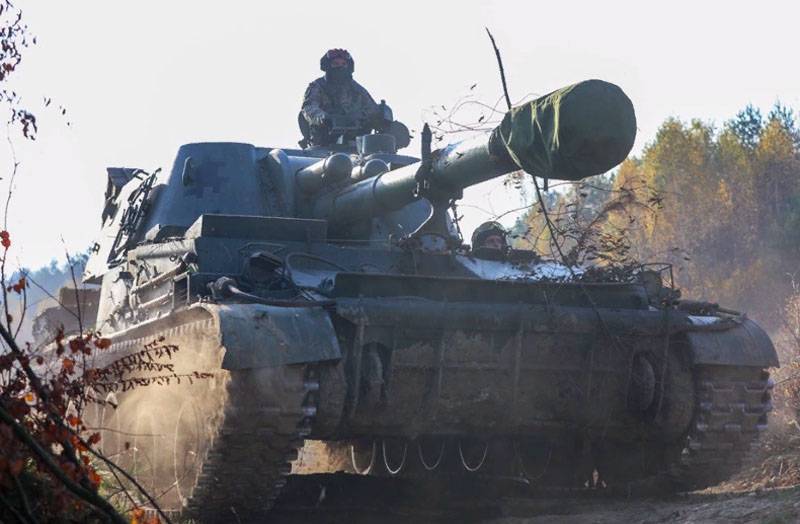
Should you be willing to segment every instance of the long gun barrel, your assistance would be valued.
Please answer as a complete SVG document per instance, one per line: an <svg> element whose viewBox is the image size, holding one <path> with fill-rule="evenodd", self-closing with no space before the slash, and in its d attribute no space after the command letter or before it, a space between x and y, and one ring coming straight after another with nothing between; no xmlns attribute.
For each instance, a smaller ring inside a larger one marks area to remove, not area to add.
<svg viewBox="0 0 800 524"><path fill-rule="evenodd" d="M521 169L536 176L565 180L578 180L606 172L624 160L632 148L636 133L636 120L632 102L618 86L601 80L587 80L558 90L507 111L500 125L488 134L454 144L433 152L429 171L426 176L429 184L438 192L458 196L464 188ZM344 224L396 210L419 198L418 186L421 163L415 163L362 181L319 197L314 208L314 215L335 224Z"/></svg>

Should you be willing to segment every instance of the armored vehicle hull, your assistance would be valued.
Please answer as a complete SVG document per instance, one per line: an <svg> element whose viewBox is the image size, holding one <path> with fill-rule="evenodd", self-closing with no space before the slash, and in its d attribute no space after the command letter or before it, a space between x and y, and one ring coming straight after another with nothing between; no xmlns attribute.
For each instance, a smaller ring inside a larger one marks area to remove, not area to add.
<svg viewBox="0 0 800 524"><path fill-rule="evenodd" d="M579 487L589 482L620 488L655 479L674 490L702 488L729 477L766 424L771 386L766 369L778 363L770 340L752 320L707 304L664 300L666 290L633 277L629 283L597 283L574 277L582 272L517 250L486 257L461 245L456 231L442 207L465 187L524 165L562 167L547 175L578 178L607 170L626 156L633 134L595 125L580 141L553 126L553 107L585 97L628 111L618 92L602 83L559 91L515 112L488 138L424 154L421 161L392 152L360 150L333 160L333 151L258 148L245 144L192 144L181 148L168 177L140 176L138 183L128 170L111 171L103 234L84 278L102 284L97 327L114 342L102 357L107 364L157 344L168 348L170 387L148 386L114 394L113 404L100 413L104 451L122 462L164 507L210 522L259 521L274 503L307 439L347 446L351 471L367 474L419 477L480 474L517 478L533 484ZM522 139L514 116L521 114L542 133ZM632 118L605 118L609 126L636 125ZM559 159L558 144L579 144ZM563 107L560 122L575 121Z"/></svg>

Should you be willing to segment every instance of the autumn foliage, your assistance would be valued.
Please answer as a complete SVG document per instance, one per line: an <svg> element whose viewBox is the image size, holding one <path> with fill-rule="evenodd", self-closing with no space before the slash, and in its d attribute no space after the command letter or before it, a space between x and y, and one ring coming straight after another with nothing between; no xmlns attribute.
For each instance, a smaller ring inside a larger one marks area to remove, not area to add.
<svg viewBox="0 0 800 524"><path fill-rule="evenodd" d="M94 332L80 333L69 339L60 330L52 343L44 348L35 348L29 344L21 345L15 338L23 318L15 320L9 310L9 294L21 295L23 305L29 283L24 276L12 283L6 283L5 270L11 244L9 231L0 232L2 251L0 261L0 281L5 316L0 325L0 337L2 344L0 351L0 515L2 521L34 522L64 520L82 521L97 520L124 522L123 517L98 493L102 480L97 465L109 463L95 449L101 438L98 432L89 430L83 418L88 403L101 401L92 394L98 390L94 382L112 375L119 378L123 373L94 368L91 363L95 353L110 349L111 341Z"/></svg>
<svg viewBox="0 0 800 524"><path fill-rule="evenodd" d="M692 295L719 301L750 312L771 328L779 327L773 321L782 317L784 303L791 293L790 276L795 272L800 255L800 136L791 110L777 103L765 120L753 107L748 107L720 128L698 121L684 123L675 119L667 120L639 158L631 158L622 165L614 181L615 188L633 184L651 187L663 197L663 206L656 213L644 214L633 211L618 215L612 222L619 223L633 218L638 225L631 230L633 244L640 258L665 260L675 266L678 284Z"/></svg>
<svg viewBox="0 0 800 524"><path fill-rule="evenodd" d="M83 415L87 403L95 401L89 395L90 383L87 379L90 374L83 372L86 358L108 346L108 340L91 333L68 341L60 334L56 341L53 352L37 352L29 347L24 350L12 348L0 356L0 378L3 386L0 395L0 408L13 418L13 422L3 419L0 430L0 486L18 502L28 499L27 504L39 520L54 519L65 514L83 515L87 512L86 502L76 497L53 471L54 466L71 482L87 490L96 492L101 482L92 450L100 441L100 433L87 430ZM34 445L38 446L42 453L31 451ZM26 437L21 437L21 430L25 431Z"/></svg>

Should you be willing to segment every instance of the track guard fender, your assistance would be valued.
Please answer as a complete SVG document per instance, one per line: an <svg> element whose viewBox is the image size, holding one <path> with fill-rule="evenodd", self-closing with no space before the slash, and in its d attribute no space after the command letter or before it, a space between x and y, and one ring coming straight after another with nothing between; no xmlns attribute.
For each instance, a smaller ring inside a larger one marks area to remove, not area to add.
<svg viewBox="0 0 800 524"><path fill-rule="evenodd" d="M712 324L708 326L699 326L686 332L690 355L694 364L704 365L741 366L764 368L780 366L776 351L769 337L759 325L747 318L736 319L730 329L718 329Z"/></svg>
<svg viewBox="0 0 800 524"><path fill-rule="evenodd" d="M270 306L258 304L204 304L200 306L210 313L218 329L219 344L225 349L222 364L223 369L231 370L288 365L340 359L341 353L336 334L328 313L321 308L305 307L299 308Z"/></svg>

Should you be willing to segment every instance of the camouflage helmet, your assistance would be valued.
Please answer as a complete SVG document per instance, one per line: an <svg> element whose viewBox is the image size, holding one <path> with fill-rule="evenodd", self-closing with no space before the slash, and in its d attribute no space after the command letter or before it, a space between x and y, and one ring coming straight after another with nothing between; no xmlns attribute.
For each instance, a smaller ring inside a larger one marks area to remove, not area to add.
<svg viewBox="0 0 800 524"><path fill-rule="evenodd" d="M480 246L487 237L494 235L500 235L505 242L508 232L501 224L495 221L487 221L478 226L474 231L471 238L471 242L473 249Z"/></svg>
<svg viewBox="0 0 800 524"><path fill-rule="evenodd" d="M354 71L354 60L347 50L338 48L334 48L327 51L320 59L320 69L327 73L330 68L331 62L336 58L344 58L347 62L348 71L352 74Z"/></svg>

